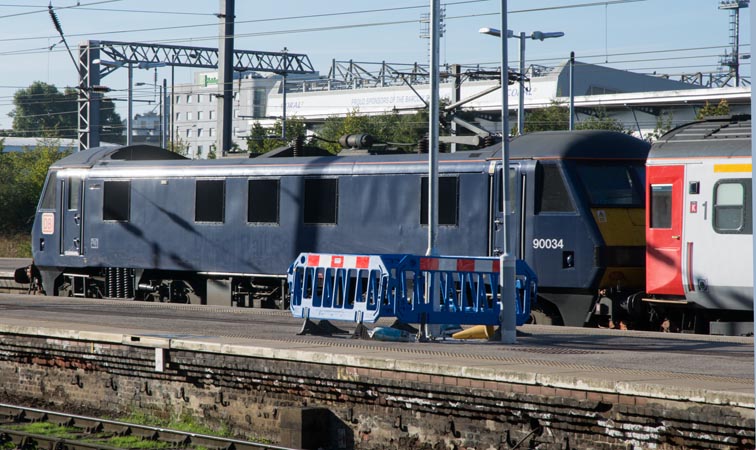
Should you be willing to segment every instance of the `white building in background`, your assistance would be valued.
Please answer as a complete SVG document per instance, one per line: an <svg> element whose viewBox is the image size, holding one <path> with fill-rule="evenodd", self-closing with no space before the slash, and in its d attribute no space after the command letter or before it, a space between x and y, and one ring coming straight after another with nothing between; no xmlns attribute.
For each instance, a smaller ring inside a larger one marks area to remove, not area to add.
<svg viewBox="0 0 756 450"><path fill-rule="evenodd" d="M640 137L647 138L656 128L660 118L673 126L693 120L697 111L707 102L716 104L723 99L729 102L733 113L747 113L750 109L750 87L707 88L659 76L642 74L577 62L574 69L576 124L602 109ZM331 116L343 116L354 111L369 115L416 111L425 107L420 97L430 98L428 84L413 84L414 91L405 85L390 85L370 81L346 83L312 75L287 77L286 117L297 117L314 126ZM174 140L188 145L188 157L205 158L217 140L217 103L215 99L218 89L216 72L195 74L194 84L175 85L170 127ZM233 141L242 151L246 150L246 138L256 121L268 128L284 115L282 77L278 75L247 73L238 75L234 83L233 112ZM529 68L524 103L525 111L547 107L556 101L567 106L569 99L569 64L565 63L553 68L533 67ZM479 126L495 133L500 130L501 93L495 90L464 105L464 109L479 112ZM498 85L497 79L462 82L459 98L466 99ZM519 85L509 85L510 123L515 125L518 105ZM440 98L453 99L451 77L440 85Z"/></svg>
<svg viewBox="0 0 756 450"><path fill-rule="evenodd" d="M176 142L187 145L187 156L194 158L207 158L208 153L215 147L217 140L217 104L218 83L217 72L200 72L195 74L193 83L175 85L171 108L170 129ZM261 74L249 72L242 74L235 73L232 113L232 141L242 151L246 151L247 146L246 137L250 134L250 130L255 121L266 121L268 98L280 83L282 76L273 74ZM288 76L289 80L301 80L303 76ZM318 73L307 77L318 77Z"/></svg>

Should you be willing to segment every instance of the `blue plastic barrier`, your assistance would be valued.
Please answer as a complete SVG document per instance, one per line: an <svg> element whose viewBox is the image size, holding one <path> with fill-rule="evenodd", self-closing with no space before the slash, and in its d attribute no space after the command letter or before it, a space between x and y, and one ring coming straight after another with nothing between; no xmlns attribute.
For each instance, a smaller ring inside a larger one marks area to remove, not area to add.
<svg viewBox="0 0 756 450"><path fill-rule="evenodd" d="M398 277L398 288L400 292L397 301L396 316L400 321L410 323L498 325L500 320L501 307L499 289L499 259L487 257L424 257L409 255L403 261L403 276ZM524 261L516 260L515 300L517 325L523 325L530 317L531 305L537 293L537 276ZM425 300L430 296L439 304L436 308L431 301Z"/></svg>
<svg viewBox="0 0 756 450"><path fill-rule="evenodd" d="M394 259L396 255L343 255L302 253L289 269L288 279L291 296L290 308L295 318L350 321L360 323L373 323L381 316L392 316L393 310L388 298L388 272L385 260L392 266L399 264Z"/></svg>
<svg viewBox="0 0 756 450"><path fill-rule="evenodd" d="M413 255L350 255L302 253L289 269L288 280L291 297L290 308L295 318L349 321L359 323L375 323L379 317L395 317L404 323L445 323L495 325L500 322L499 259L483 257L425 257ZM537 277L524 261L516 261L516 323L521 326L529 318L531 302L535 299L537 288ZM429 293L439 306L426 301Z"/></svg>

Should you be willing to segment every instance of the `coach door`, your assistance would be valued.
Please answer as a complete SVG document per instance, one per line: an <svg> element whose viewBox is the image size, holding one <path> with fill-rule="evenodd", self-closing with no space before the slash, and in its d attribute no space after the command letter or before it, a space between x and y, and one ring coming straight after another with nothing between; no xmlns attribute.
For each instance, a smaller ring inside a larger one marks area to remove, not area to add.
<svg viewBox="0 0 756 450"><path fill-rule="evenodd" d="M510 211L511 215L508 233L511 237L510 242L512 246L510 252L516 258L521 259L523 250L521 241L522 233L522 216L519 205L524 181L521 177L519 167L510 166L509 174L510 204ZM491 210L492 223L490 229L489 241L491 244L490 255L495 256L500 255L503 248L503 235L502 230L504 217L503 212L501 177L501 171L497 170L496 175L491 186L492 191L490 197L493 200L490 206Z"/></svg>
<svg viewBox="0 0 756 450"><path fill-rule="evenodd" d="M682 275L682 225L684 166L647 166L647 184L648 188L646 220L647 227L646 276L647 291L651 294L684 295Z"/></svg>
<svg viewBox="0 0 756 450"><path fill-rule="evenodd" d="M67 255L82 255L82 234L83 230L82 223L83 201L83 179L76 177L61 178L62 190L62 199L61 218L62 222L61 229L61 253Z"/></svg>

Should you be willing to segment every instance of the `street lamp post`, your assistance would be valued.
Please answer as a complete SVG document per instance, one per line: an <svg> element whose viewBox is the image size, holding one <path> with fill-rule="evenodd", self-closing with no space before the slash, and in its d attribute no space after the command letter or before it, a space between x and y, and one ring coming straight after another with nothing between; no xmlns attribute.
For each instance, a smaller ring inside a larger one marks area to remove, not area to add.
<svg viewBox="0 0 756 450"><path fill-rule="evenodd" d="M507 37L520 39L519 48L520 55L519 60L519 71L520 75L519 90L518 115L518 135L522 135L524 128L524 89L525 67L525 54L526 40L529 39L544 41L545 39L556 38L564 36L564 32L546 32L536 31L528 35L524 32L521 32L516 36L512 30L508 30ZM502 37L500 30L492 28L480 28L479 33L498 37Z"/></svg>

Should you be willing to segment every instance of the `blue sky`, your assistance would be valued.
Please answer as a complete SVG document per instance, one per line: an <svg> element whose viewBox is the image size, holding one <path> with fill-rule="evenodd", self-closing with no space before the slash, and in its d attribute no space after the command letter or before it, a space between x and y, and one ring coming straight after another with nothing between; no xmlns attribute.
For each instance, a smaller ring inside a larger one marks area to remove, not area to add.
<svg viewBox="0 0 756 450"><path fill-rule="evenodd" d="M561 31L566 35L558 39L527 42L526 62L552 66L575 50L578 60L642 72L677 74L716 70L719 57L729 45L729 13L718 10L719 0L642 0L629 2L586 0L509 0L509 23L514 32ZM430 1L402 0L366 1L236 0L236 49L278 51L286 47L289 51L308 54L316 70L327 74L332 59L397 63L428 62L428 40L420 38L422 16L428 12ZM217 46L217 0L52 0L64 32L74 53L79 42L86 39L170 43L182 45ZM47 11L48 0L0 0L0 62L5 69L0 87L0 128L10 128L12 121L6 114L12 109L12 95L18 89L38 80L64 87L77 85L77 73L62 43L49 50L59 39ZM498 27L500 0L479 1L451 0L446 3L446 31L442 41L442 63L497 65L499 52L497 39L477 33L480 27ZM123 68L103 79L103 83L116 90L126 90L127 84ZM750 44L750 10L741 13L741 44ZM191 69L176 69L176 83L192 82ZM135 70L135 82L152 82L153 71ZM517 67L517 40L510 40L510 65ZM159 69L158 78L170 78L170 69ZM742 66L742 74L750 75L750 63L748 59ZM152 108L144 103L135 105L135 113ZM741 46L741 53L750 53L750 45ZM125 116L125 104L118 103L121 115ZM125 97L125 92L117 92L112 95Z"/></svg>

